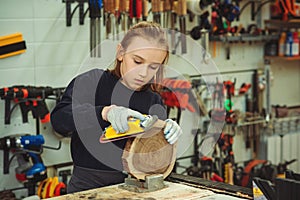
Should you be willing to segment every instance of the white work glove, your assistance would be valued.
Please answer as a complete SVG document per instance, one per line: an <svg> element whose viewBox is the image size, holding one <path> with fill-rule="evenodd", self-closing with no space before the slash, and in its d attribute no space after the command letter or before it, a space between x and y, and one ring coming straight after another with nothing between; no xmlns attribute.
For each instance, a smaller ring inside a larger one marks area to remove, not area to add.
<svg viewBox="0 0 300 200"><path fill-rule="evenodd" d="M166 121L165 119L166 125L164 129L164 132L165 138L170 144L174 144L178 139L180 135L182 135L183 132L182 131L181 127L174 121L170 119L167 119Z"/></svg>
<svg viewBox="0 0 300 200"><path fill-rule="evenodd" d="M138 112L131 109L120 106L112 106L107 113L107 117L106 115L107 121L109 121L110 122L114 130L118 133L122 133L126 132L129 128L128 123L128 119L129 117L133 117L137 119L139 119L143 121L145 118L145 116Z"/></svg>

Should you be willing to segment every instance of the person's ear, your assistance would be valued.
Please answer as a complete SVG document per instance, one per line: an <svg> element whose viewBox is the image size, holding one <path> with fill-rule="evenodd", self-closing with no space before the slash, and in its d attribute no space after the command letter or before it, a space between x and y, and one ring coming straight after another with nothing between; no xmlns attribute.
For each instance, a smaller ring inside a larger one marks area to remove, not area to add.
<svg viewBox="0 0 300 200"><path fill-rule="evenodd" d="M117 48L117 52L116 57L118 61L122 62L124 53L124 50L121 44L118 44Z"/></svg>

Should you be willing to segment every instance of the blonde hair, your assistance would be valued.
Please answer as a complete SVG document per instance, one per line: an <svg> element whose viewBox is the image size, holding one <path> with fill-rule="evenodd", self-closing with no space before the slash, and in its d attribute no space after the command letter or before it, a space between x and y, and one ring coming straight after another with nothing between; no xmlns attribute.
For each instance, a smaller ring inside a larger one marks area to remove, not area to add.
<svg viewBox="0 0 300 200"><path fill-rule="evenodd" d="M166 50L167 54L162 64L166 64L168 60L169 56L169 48L166 36L166 34L160 26L160 25L153 22L146 21L142 21L133 26L125 35L120 44L125 51L131 43L133 39L137 38L135 37L140 37L147 40L152 42ZM151 89L158 92L161 88L161 84L163 79L163 75L164 69L163 65L161 65L155 76L150 82L150 84L145 84L147 85L143 86L142 90L150 88ZM118 77L121 78L121 74L120 70L121 62L117 58L115 62L115 67L110 71Z"/></svg>

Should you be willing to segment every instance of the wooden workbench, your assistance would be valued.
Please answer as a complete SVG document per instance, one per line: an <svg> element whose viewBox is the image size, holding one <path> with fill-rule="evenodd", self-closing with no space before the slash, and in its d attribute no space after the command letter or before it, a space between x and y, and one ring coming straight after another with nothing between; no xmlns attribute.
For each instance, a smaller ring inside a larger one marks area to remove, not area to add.
<svg viewBox="0 0 300 200"><path fill-rule="evenodd" d="M81 200L85 199L112 200L119 199L119 200L123 199L130 200L180 200L199 199L211 196L215 194L211 191L207 190L193 187L177 183L175 183L164 181L167 187L157 191L144 193L140 193L132 192L118 187L122 184L104 187L85 191L72 194L65 195L57 197L51 198L51 200Z"/></svg>

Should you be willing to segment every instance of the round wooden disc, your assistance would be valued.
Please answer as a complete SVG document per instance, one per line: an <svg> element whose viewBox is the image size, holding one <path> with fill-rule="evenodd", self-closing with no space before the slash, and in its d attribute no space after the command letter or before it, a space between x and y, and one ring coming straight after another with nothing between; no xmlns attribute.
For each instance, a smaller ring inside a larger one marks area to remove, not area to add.
<svg viewBox="0 0 300 200"><path fill-rule="evenodd" d="M127 141L123 154L122 159L125 172L126 171L134 177L140 180L145 180L146 175L158 174L162 174L164 178L168 176L171 172L175 163L176 157L176 144L170 145L165 139L162 129L155 129L155 128L148 131L144 134L135 138L132 138Z"/></svg>

